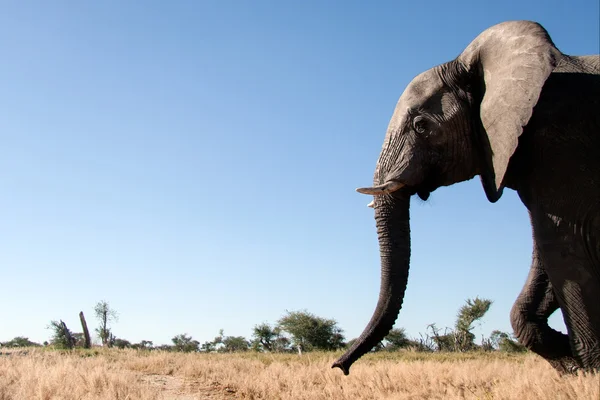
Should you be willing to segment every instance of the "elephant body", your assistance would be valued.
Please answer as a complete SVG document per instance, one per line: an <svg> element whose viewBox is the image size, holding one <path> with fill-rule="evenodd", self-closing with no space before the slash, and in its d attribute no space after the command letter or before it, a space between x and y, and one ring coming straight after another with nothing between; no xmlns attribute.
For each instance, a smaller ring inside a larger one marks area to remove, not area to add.
<svg viewBox="0 0 600 400"><path fill-rule="evenodd" d="M588 105L600 111L600 56L566 58L557 66L546 82L529 123L525 128L507 172L506 186L515 190L529 211L533 232L534 251L530 274L523 289L511 311L511 322L516 335L523 344L546 359L560 372L567 372L579 367L600 368L600 112L589 112ZM569 335L565 335L550 328L547 323L548 318L557 308L561 309Z"/></svg>
<svg viewBox="0 0 600 400"><path fill-rule="evenodd" d="M384 338L393 325L400 310L407 282L410 253L408 203L414 193L426 200L434 189L480 176L485 193L491 202L498 201L505 187L515 190L530 214L534 243L531 269L527 280L509 316L518 341L547 360L561 373L582 369L600 370L600 56L568 56L558 51L544 27L532 21L509 21L494 26L481 33L456 59L420 74L408 86L400 98L390 122L375 173L374 187L358 189L361 193L373 195L381 255L381 285L379 301L371 320L358 340L333 366L340 367L347 375L351 364ZM568 336L548 327L547 319L558 307L562 310Z"/></svg>

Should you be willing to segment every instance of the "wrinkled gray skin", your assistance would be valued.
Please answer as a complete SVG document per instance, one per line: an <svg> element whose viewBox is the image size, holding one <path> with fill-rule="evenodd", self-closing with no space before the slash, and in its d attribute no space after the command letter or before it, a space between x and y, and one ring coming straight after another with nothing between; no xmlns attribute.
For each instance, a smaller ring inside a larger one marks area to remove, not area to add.
<svg viewBox="0 0 600 400"><path fill-rule="evenodd" d="M334 365L347 374L352 363L369 351L386 336L398 316L407 283L410 256L409 199L415 193L425 201L436 188L467 180L479 174L488 200L496 203L505 187L516 190L530 214L534 243L533 260L529 277L510 314L512 326L520 342L547 360L562 374L579 369L596 370L600 369L600 56L568 56L557 50L545 29L535 22L509 21L494 26L481 33L456 59L431 69L414 78L401 96L389 125L374 177L374 187L357 190L375 196L374 206L381 253L381 284L379 300L371 320L358 340ZM548 317L559 307L562 311L569 336L549 328Z"/></svg>

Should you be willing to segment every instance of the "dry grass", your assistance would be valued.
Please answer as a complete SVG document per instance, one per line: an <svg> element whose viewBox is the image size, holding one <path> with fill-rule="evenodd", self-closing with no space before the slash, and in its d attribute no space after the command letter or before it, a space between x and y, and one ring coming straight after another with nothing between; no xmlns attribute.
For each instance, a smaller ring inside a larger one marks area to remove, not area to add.
<svg viewBox="0 0 600 400"><path fill-rule="evenodd" d="M327 353L308 353L300 357L296 355L242 354L190 354L109 350L78 351L70 353L31 349L27 355L0 356L0 400L33 399L186 399L312 399L525 399L600 399L600 375L580 375L560 378L543 360L534 355L510 356L499 354L450 354L384 353L366 356L353 366L349 377L329 367L337 354Z"/></svg>
<svg viewBox="0 0 600 400"><path fill-rule="evenodd" d="M89 357L78 354L62 354L58 352L31 350L25 355L18 353L0 356L0 400L42 400L59 399L63 400L112 399L159 399L160 391L142 384L135 373L125 369L118 363L111 361L109 357Z"/></svg>

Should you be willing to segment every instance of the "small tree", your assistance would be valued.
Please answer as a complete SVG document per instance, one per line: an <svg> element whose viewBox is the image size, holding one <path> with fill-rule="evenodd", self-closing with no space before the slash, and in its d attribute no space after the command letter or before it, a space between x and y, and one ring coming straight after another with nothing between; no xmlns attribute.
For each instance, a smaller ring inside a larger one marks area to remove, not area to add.
<svg viewBox="0 0 600 400"><path fill-rule="evenodd" d="M253 332L253 337L255 342L259 344L258 349L269 352L273 351L273 342L276 336L275 330L267 323L261 323L263 324L255 325Z"/></svg>
<svg viewBox="0 0 600 400"><path fill-rule="evenodd" d="M115 310L111 308L108 302L102 300L96 304L94 308L94 312L96 317L99 321L100 325L96 330L96 331L102 342L102 346L110 347L114 338L109 327L110 322L118 322L118 314Z"/></svg>
<svg viewBox="0 0 600 400"><path fill-rule="evenodd" d="M50 343L54 346L58 348L68 349L72 349L75 344L74 340L73 335L66 325L63 321L56 321L52 320L47 328L53 331L52 337Z"/></svg>
<svg viewBox="0 0 600 400"><path fill-rule="evenodd" d="M127 340L119 338L115 338L113 341L112 346L116 347L120 349L131 348L132 346L132 344Z"/></svg>
<svg viewBox="0 0 600 400"><path fill-rule="evenodd" d="M306 311L299 311L291 312L287 311L285 315L278 320L278 325L281 330L286 332L290 335L295 346L300 349L309 351L314 349L327 350L336 350L345 347L343 332L337 325L335 320L318 317Z"/></svg>
<svg viewBox="0 0 600 400"><path fill-rule="evenodd" d="M267 322L254 326L252 346L256 351L277 352L283 352L289 350L290 341L282 333L280 326L271 327Z"/></svg>
<svg viewBox="0 0 600 400"><path fill-rule="evenodd" d="M216 349L214 342L209 341L205 341L201 346L200 349L200 351L207 352L207 353L215 351Z"/></svg>
<svg viewBox="0 0 600 400"><path fill-rule="evenodd" d="M433 324L428 325L426 329L431 330L431 336L428 335L427 340L433 342L437 351L467 351L475 349L477 346L474 342L475 336L472 332L473 324L482 318L489 309L492 303L492 300L475 298L466 300L466 304L461 307L458 313L454 329L446 328L444 334L440 334L440 330Z"/></svg>
<svg viewBox="0 0 600 400"><path fill-rule="evenodd" d="M407 336L404 328L397 328L391 330L386 336L383 341L383 349L390 351L392 351L407 347L412 343Z"/></svg>
<svg viewBox="0 0 600 400"><path fill-rule="evenodd" d="M199 342L192 339L192 337L185 334L180 334L172 338L173 346L175 351L186 352L195 352L199 350Z"/></svg>
<svg viewBox="0 0 600 400"><path fill-rule="evenodd" d="M428 340L435 345L433 346L435 350L440 351L456 351L455 342L455 332L446 327L445 334L440 334L440 330L435 323L427 325L427 329L431 331L431 335L427 334L426 335L428 339L422 343L424 343Z"/></svg>
<svg viewBox="0 0 600 400"><path fill-rule="evenodd" d="M26 337L16 337L11 340L6 342L0 343L3 347L11 348L14 347L37 347L42 346L39 344L31 341Z"/></svg>
<svg viewBox="0 0 600 400"><path fill-rule="evenodd" d="M436 349L436 344L432 337L426 333L425 334L419 333L419 338L417 338L412 342L410 346L411 346L418 352L434 352Z"/></svg>
<svg viewBox="0 0 600 400"><path fill-rule="evenodd" d="M517 352L526 352L527 348L516 341L513 336L507 333L497 330L493 330L490 336L490 341L493 347L494 347L500 351L508 352L512 353Z"/></svg>
<svg viewBox="0 0 600 400"><path fill-rule="evenodd" d="M475 346L474 340L476 336L471 332L473 328L473 324L484 316L487 312L492 304L492 301L488 299L480 299L477 297L474 299L467 299L466 304L461 307L458 313L454 335L455 346L457 351L467 351L473 349Z"/></svg>
<svg viewBox="0 0 600 400"><path fill-rule="evenodd" d="M138 343L134 343L136 344L131 345L132 348L142 350L151 350L153 347L153 342L151 341L146 340L142 340Z"/></svg>
<svg viewBox="0 0 600 400"><path fill-rule="evenodd" d="M236 337L232 336L225 336L222 341L223 345L220 351L227 352L231 352L248 351L250 343L243 337L241 336Z"/></svg>

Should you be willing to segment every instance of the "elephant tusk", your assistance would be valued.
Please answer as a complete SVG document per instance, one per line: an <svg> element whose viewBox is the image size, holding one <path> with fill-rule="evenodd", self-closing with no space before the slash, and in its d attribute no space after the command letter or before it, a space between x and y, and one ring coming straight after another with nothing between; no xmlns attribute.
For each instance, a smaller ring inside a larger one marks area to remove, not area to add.
<svg viewBox="0 0 600 400"><path fill-rule="evenodd" d="M394 192L405 186L403 183L395 181L390 181L390 182L377 186L373 187L361 188L357 188L356 191L363 194L373 195L375 196L387 194Z"/></svg>
<svg viewBox="0 0 600 400"><path fill-rule="evenodd" d="M371 201L371 202L367 204L367 207L374 208L374 200Z"/></svg>

